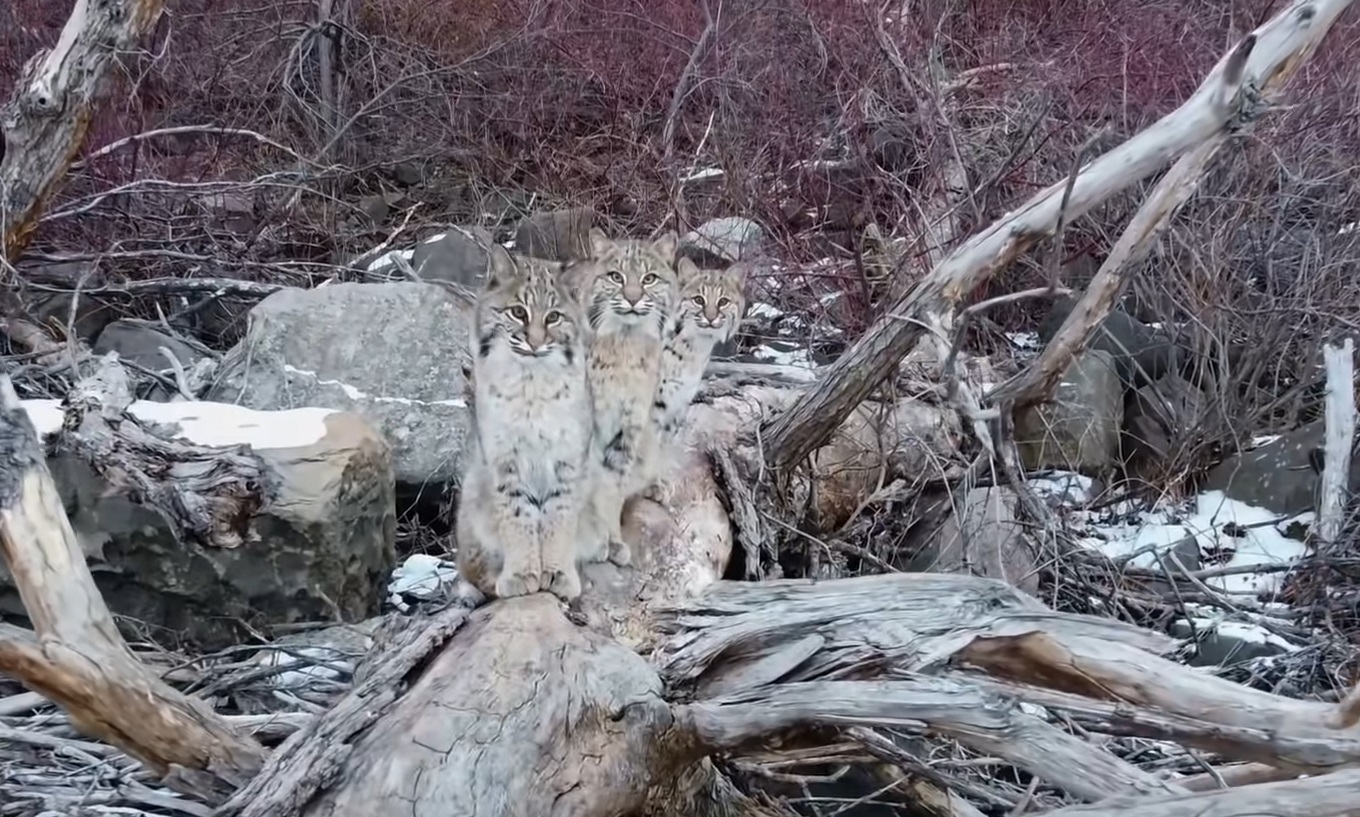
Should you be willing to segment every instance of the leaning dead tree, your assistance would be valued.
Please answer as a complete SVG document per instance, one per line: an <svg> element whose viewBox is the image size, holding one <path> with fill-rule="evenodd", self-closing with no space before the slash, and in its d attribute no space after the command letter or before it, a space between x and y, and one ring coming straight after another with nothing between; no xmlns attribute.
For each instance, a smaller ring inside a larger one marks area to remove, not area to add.
<svg viewBox="0 0 1360 817"><path fill-rule="evenodd" d="M1089 805L1053 812L1074 815L1353 815L1360 741L1353 718L1333 704L1284 699L1194 671L1169 660L1171 639L1124 623L1054 611L1003 582L970 576L902 574L831 581L719 582L732 548L758 549L777 520L748 486L762 484L766 462L797 465L835 434L920 335L923 316L946 309L1055 227L1063 185L1055 185L951 254L819 382L806 386L741 384L694 408L689 451L670 474L666 507L646 500L630 506L626 531L640 551L634 568L589 565L580 609L566 611L545 593L415 620L369 659L349 693L269 755L197 700L179 694L142 670L119 638L75 543L32 427L0 378L0 542L36 629L0 631L0 667L66 708L79 729L117 745L167 782L230 815L626 815L779 814L734 790L710 759L792 742L817 742L831 729L880 760L917 775L908 750L867 725L881 723L924 737L947 738L1023 770ZM1080 171L1073 182L1066 217L1084 213L1117 191L1245 125L1261 94L1275 90L1314 49L1350 1L1294 2L1223 59L1185 106ZM1204 780L1159 778L1039 717L1034 704L1088 731L1173 741L1244 763L1212 772L1210 780L1251 784L1206 792ZM966 805L945 791L934 802L939 813L971 814ZM762 413L783 410L769 434L756 434ZM80 3L81 15L135 3Z"/></svg>
<svg viewBox="0 0 1360 817"><path fill-rule="evenodd" d="M768 459L781 469L792 469L828 439L856 406L884 381L940 316L954 313L970 293L1038 242L1050 236L1062 219L1071 220L1183 156L1142 208L1109 255L1101 271L1035 367L1022 374L1019 381L1002 385L990 401L1035 399L1051 388L1112 306L1126 270L1147 253L1158 231L1193 191L1212 157L1231 137L1249 127L1274 102L1273 98L1317 47L1340 15L1351 5L1350 0L1309 0L1292 4L1257 29L1220 60L1194 94L1176 110L1142 132L1082 168L1068 190L1068 180L1058 181L961 245L885 313L789 411L776 418L763 435Z"/></svg>

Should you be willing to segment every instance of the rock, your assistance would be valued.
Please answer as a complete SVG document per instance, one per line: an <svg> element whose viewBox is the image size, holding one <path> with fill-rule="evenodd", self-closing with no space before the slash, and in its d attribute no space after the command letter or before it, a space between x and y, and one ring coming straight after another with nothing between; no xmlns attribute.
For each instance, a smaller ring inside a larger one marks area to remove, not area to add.
<svg viewBox="0 0 1360 817"><path fill-rule="evenodd" d="M395 164L388 169L389 175L398 183L409 187L424 183L428 176L427 167L423 163L415 161L403 161Z"/></svg>
<svg viewBox="0 0 1360 817"><path fill-rule="evenodd" d="M820 474L819 489L814 499L813 522L819 531L833 531L845 524L860 507L865 497L873 493L886 468L890 474L919 475L921 483L937 474L931 464L957 457L962 436L962 429L956 412L920 401L903 399L888 414L880 407L867 403L859 405L826 444L814 452L811 459L814 472ZM893 450L884 452L881 441L899 441Z"/></svg>
<svg viewBox="0 0 1360 817"><path fill-rule="evenodd" d="M1319 458L1315 453L1324 445L1325 419L1318 419L1252 450L1232 456L1210 470L1205 479L1204 490L1221 490L1229 498L1286 516L1292 516L1315 508L1320 481ZM1352 492L1360 485L1360 457L1352 456L1349 483Z"/></svg>
<svg viewBox="0 0 1360 817"><path fill-rule="evenodd" d="M517 229L514 240L515 252L525 255L562 261L586 259L590 252L589 234L595 223L595 212L592 208L582 207L535 213L523 219Z"/></svg>
<svg viewBox="0 0 1360 817"><path fill-rule="evenodd" d="M92 351L100 357L109 352L117 352L120 359L152 371L170 371L173 378L173 367L160 349L165 348L178 360L189 386L201 386L204 382L196 366L203 359L205 368L215 366L211 361L212 353L198 341L174 336L161 331L148 321L136 321L132 319L121 319L110 324L100 333ZM150 400L166 401L178 395L178 391L155 381L142 396Z"/></svg>
<svg viewBox="0 0 1360 817"><path fill-rule="evenodd" d="M1088 349L1101 351L1110 355L1117 368L1120 381L1130 387L1137 387L1156 381L1173 369L1176 353L1172 340L1165 332L1139 321L1122 311L1116 306L1109 313L1089 342ZM1047 344L1057 332L1077 301L1068 295L1055 299L1048 315L1038 328L1038 334L1043 344Z"/></svg>
<svg viewBox="0 0 1360 817"><path fill-rule="evenodd" d="M173 336L159 330L150 322L122 318L110 324L101 332L92 349L94 355L101 356L111 351L116 352L122 360L153 371L164 371L173 367L161 349L166 349L175 357L187 373L200 361L211 356L209 350L197 341ZM156 382L145 397L152 400L168 400L175 392Z"/></svg>
<svg viewBox="0 0 1360 817"><path fill-rule="evenodd" d="M752 220L740 217L726 217L709 220L693 231L685 235L681 243L682 247L691 246L732 262L748 259L757 253L764 236L763 228Z"/></svg>
<svg viewBox="0 0 1360 817"><path fill-rule="evenodd" d="M355 411L384 433L393 449L393 470L400 486L418 491L457 481L466 426L463 367L467 360L471 306L434 283L398 282L377 284L346 283L309 290L290 289L271 294L250 311L247 335L225 355L207 399L267 410L312 406Z"/></svg>
<svg viewBox="0 0 1360 817"><path fill-rule="evenodd" d="M1016 418L1015 437L1026 469L1054 468L1098 475L1110 469L1118 456L1123 412L1123 393L1116 367L1110 355L1099 350L1089 350L1072 362L1050 401L1025 410Z"/></svg>
<svg viewBox="0 0 1360 817"><path fill-rule="evenodd" d="M1163 460L1170 453L1173 441L1184 439L1183 435L1202 420L1207 407L1207 398L1202 390L1176 373L1168 373L1157 381L1138 388L1127 403L1125 421L1125 454L1144 456L1154 460Z"/></svg>
<svg viewBox="0 0 1360 817"><path fill-rule="evenodd" d="M423 281L446 281L459 284L474 290L479 289L485 279L488 263L487 248L495 242L490 230L480 227L463 228L455 227L447 232L421 242L414 250L411 260L411 267Z"/></svg>
<svg viewBox="0 0 1360 817"><path fill-rule="evenodd" d="M250 524L258 539L227 550L179 543L159 514L114 492L81 461L64 454L47 461L73 527L101 594L115 614L166 630L207 650L239 643L244 625L263 630L274 624L305 621L356 622L379 611L385 579L395 560L395 506L390 447L377 431L355 414L311 408L282 412L259 412L237 406L198 402L157 403L138 400L129 409L136 418L158 424L174 436L209 446L248 444L266 465L267 504ZM40 436L58 430L63 415L57 400L22 401ZM0 611L24 616L24 608L6 570L0 564Z"/></svg>
<svg viewBox="0 0 1360 817"><path fill-rule="evenodd" d="M253 194L245 190L228 190L200 195L195 200L199 207L213 216L210 222L212 228L240 234L251 233L258 225L259 221L255 214L256 201Z"/></svg>
<svg viewBox="0 0 1360 817"><path fill-rule="evenodd" d="M1173 621L1169 628L1169 634L1179 639L1194 639L1195 652L1186 662L1192 667L1221 667L1234 665L1255 659L1273 657L1290 652L1289 646L1281 640L1272 636L1258 626L1228 621L1215 623L1199 621L1193 631L1185 619Z"/></svg>
<svg viewBox="0 0 1360 817"><path fill-rule="evenodd" d="M912 571L962 573L1000 579L1032 595L1038 594L1038 567L1016 515L1019 499L1011 489L1003 487L988 487L969 490L952 514L919 541L915 553L906 565Z"/></svg>
<svg viewBox="0 0 1360 817"><path fill-rule="evenodd" d="M400 193L390 192L365 196L360 198L357 207L367 221L367 226L374 226L381 225L389 216L393 207L402 201L404 195Z"/></svg>
<svg viewBox="0 0 1360 817"><path fill-rule="evenodd" d="M102 300L83 293L78 296L74 290L78 287L85 289L97 284L99 277L96 263L87 261L66 261L62 262L29 262L19 265L20 279L46 284L55 284L72 291L52 291L29 290L25 305L34 322L45 327L59 327L57 338L62 336L68 323L72 318L72 302L77 303L71 328L76 338L91 343L105 327L116 317L116 313Z"/></svg>

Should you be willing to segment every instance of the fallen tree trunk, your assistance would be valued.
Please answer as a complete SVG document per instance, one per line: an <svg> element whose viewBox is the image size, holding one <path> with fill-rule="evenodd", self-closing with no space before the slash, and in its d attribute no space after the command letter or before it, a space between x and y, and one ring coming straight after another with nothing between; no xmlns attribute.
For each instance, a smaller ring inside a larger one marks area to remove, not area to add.
<svg viewBox="0 0 1360 817"><path fill-rule="evenodd" d="M1249 125L1268 102L1260 93L1276 91L1310 55L1352 0L1297 0L1258 28L1218 63L1192 97L1157 123L1087 165L1077 176L1063 208L1067 180L1058 181L960 246L873 324L857 342L833 363L827 376L770 424L764 434L766 458L777 468L786 471L803 462L893 370L931 324L930 317L949 314L980 285L1054 230L1060 218L1072 220L1181 155ZM1098 304L1088 303L1079 318L1075 311L1068 321L1093 320Z"/></svg>
<svg viewBox="0 0 1360 817"><path fill-rule="evenodd" d="M0 626L0 669L63 707L81 732L105 740L132 755L169 786L210 803L220 801L257 772L264 756L260 746L225 723L201 701L181 694L150 673L127 648L93 580L45 463L44 451L7 375L0 375L0 547L36 632Z"/></svg>

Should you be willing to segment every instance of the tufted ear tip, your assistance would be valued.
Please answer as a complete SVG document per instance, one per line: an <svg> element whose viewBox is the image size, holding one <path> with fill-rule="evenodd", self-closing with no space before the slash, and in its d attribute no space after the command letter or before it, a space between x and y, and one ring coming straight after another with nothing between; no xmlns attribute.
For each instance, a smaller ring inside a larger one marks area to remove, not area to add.
<svg viewBox="0 0 1360 817"><path fill-rule="evenodd" d="M492 245L488 250L488 275L486 285L487 290L495 289L504 285L512 279L517 273L516 265L510 253L498 245Z"/></svg>
<svg viewBox="0 0 1360 817"><path fill-rule="evenodd" d="M596 227L591 229L588 236L589 240L590 258L596 259L607 253L613 245L612 241L601 228Z"/></svg>
<svg viewBox="0 0 1360 817"><path fill-rule="evenodd" d="M653 240L652 244L654 252L658 255L668 260L673 261L677 258L680 241L678 233L673 230L667 230Z"/></svg>

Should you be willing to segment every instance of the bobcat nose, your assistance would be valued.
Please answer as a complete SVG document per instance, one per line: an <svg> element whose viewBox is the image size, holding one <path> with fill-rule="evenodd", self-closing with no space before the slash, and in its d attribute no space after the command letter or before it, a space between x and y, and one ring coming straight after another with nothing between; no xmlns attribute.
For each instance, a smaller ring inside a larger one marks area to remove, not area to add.
<svg viewBox="0 0 1360 817"><path fill-rule="evenodd" d="M625 285L622 291L622 294L626 302L631 306L636 306L638 302L642 300L644 293L642 287L635 284Z"/></svg>
<svg viewBox="0 0 1360 817"><path fill-rule="evenodd" d="M547 333L544 327L537 325L533 325L527 328L526 335L526 342L529 348L533 351L539 351L547 342Z"/></svg>
<svg viewBox="0 0 1360 817"><path fill-rule="evenodd" d="M707 304L704 309L703 314L705 318L710 326L714 325L720 320L720 315L717 308L711 304Z"/></svg>

